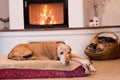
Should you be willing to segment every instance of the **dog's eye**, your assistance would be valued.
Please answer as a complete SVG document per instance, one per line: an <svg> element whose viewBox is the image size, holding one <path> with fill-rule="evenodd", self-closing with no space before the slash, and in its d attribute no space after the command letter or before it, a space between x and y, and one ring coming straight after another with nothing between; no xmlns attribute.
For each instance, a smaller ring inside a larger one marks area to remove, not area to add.
<svg viewBox="0 0 120 80"><path fill-rule="evenodd" d="M60 52L61 56L63 53L64 52Z"/></svg>
<svg viewBox="0 0 120 80"><path fill-rule="evenodd" d="M71 52L68 52L69 55Z"/></svg>

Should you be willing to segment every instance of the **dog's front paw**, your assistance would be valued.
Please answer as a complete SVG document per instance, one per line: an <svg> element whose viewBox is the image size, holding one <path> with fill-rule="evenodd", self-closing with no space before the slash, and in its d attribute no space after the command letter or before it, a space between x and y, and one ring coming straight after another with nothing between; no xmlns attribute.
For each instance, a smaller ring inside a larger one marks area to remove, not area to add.
<svg viewBox="0 0 120 80"><path fill-rule="evenodd" d="M96 72L96 69L95 68L91 63L89 67L91 72Z"/></svg>
<svg viewBox="0 0 120 80"><path fill-rule="evenodd" d="M90 66L90 62L87 60L81 60L81 64L85 66Z"/></svg>
<svg viewBox="0 0 120 80"><path fill-rule="evenodd" d="M85 68L85 72L88 74L91 74L91 72L96 72L96 70L92 64L91 64L89 60L82 60L81 63L84 68Z"/></svg>
<svg viewBox="0 0 120 80"><path fill-rule="evenodd" d="M88 66L86 65L87 66L82 65L82 66L85 70L86 75L87 74L91 74L91 72Z"/></svg>

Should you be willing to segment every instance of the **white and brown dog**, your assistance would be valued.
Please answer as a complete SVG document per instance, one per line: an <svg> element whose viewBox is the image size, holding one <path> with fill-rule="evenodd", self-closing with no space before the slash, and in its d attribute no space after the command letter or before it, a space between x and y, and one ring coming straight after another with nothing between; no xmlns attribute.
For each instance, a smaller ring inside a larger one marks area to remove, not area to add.
<svg viewBox="0 0 120 80"><path fill-rule="evenodd" d="M39 42L35 43L21 44L20 44L13 48L9 54L8 53L8 57L9 59L18 60L58 60L58 58L63 65L68 65L71 59L72 60L78 62L85 68L87 74L88 73L95 72L96 70L88 59L84 59L79 56L72 53L71 54L71 50L70 46L69 46L63 42Z"/></svg>

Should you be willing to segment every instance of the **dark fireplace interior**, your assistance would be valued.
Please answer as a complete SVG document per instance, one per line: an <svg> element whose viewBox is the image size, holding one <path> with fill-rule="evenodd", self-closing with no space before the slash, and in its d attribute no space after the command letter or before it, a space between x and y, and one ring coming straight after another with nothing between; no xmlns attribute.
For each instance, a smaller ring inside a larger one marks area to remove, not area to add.
<svg viewBox="0 0 120 80"><path fill-rule="evenodd" d="M61 28L70 26L68 24L68 0L23 0L24 4L23 2L24 6L24 24L25 28Z"/></svg>

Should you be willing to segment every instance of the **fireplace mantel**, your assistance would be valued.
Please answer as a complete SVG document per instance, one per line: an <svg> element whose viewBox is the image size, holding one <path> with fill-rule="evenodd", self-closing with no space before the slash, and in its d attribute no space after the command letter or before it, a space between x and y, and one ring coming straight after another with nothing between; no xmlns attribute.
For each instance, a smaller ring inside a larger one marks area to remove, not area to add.
<svg viewBox="0 0 120 80"><path fill-rule="evenodd" d="M59 37L60 36L64 36L69 35L67 36L80 35L84 35L97 34L98 32L107 31L112 31L118 33L120 33L120 26L103 26L101 27L91 27L77 28L48 28L34 29L12 29L0 30L0 37L18 37L21 36L26 37L30 36L28 37L33 36L33 37L36 36L55 36Z"/></svg>
<svg viewBox="0 0 120 80"><path fill-rule="evenodd" d="M111 28L120 28L120 26L101 26L97 27L83 27L77 28L79 27L69 28L46 28L32 29L4 29L0 30L0 32L12 32L25 31L48 31L61 30L83 30L94 29L92 30L96 29L100 29Z"/></svg>

